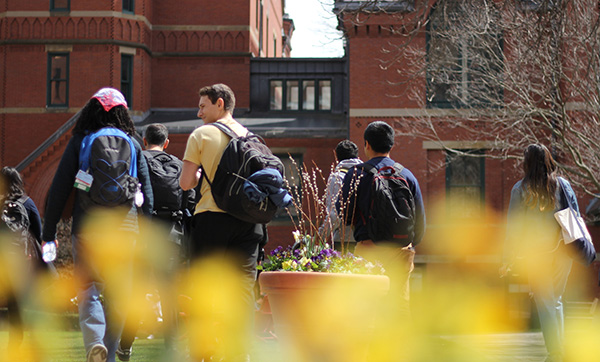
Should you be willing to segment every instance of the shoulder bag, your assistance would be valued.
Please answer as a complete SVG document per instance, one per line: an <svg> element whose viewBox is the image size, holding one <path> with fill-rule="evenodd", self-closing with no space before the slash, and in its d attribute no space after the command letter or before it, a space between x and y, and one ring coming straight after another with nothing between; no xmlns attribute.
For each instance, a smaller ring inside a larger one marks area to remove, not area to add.
<svg viewBox="0 0 600 362"><path fill-rule="evenodd" d="M564 244L566 245L568 254L576 261L588 267L596 258L596 252L591 237L583 219L574 208L566 192L562 180L559 178L559 186L562 194L567 201L568 207L553 213L562 230L562 236Z"/></svg>

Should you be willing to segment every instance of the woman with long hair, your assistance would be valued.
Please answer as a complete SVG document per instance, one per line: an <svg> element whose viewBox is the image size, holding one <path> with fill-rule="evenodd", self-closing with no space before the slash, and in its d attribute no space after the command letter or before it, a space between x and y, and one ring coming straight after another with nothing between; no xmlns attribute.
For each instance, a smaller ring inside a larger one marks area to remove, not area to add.
<svg viewBox="0 0 600 362"><path fill-rule="evenodd" d="M56 228L77 180L81 180L80 169L83 160L79 160L82 142L86 136L106 127L116 128L128 135L132 142L134 150L131 154L121 154L122 158L126 157L135 162L137 176L143 196L143 204L138 205L144 214L150 215L153 207L153 197L147 164L140 145L135 139L135 128L129 114L126 100L118 90L111 88L103 88L91 97L80 113L68 144L62 157L48 194L42 238L44 243L56 240ZM78 294L79 319L88 362L115 361L115 354L123 323L122 311L116 309L107 291L106 278L101 273L96 261L86 255L85 239L82 239L82 223L90 213L84 201L91 198L77 189L72 214L73 218L72 231L73 254L76 273L82 282ZM132 200L127 199L126 215L121 219L119 229L135 238L138 232L138 209ZM115 253L123 253L123 250L114 250ZM99 295L105 296L103 301ZM129 276L123 275L123 280Z"/></svg>
<svg viewBox="0 0 600 362"><path fill-rule="evenodd" d="M505 248L504 263L500 270L501 276L505 276L516 261L520 259L535 302L548 355L546 361L563 361L564 318L562 299L573 261L565 252L560 226L554 217L554 212L564 208L567 203L565 197L569 198L579 214L576 197L568 181L557 176L557 166L548 148L540 144L532 144L525 149L523 165L524 177L515 184L512 190L508 214L507 235ZM559 181L559 177L564 185L562 193Z"/></svg>

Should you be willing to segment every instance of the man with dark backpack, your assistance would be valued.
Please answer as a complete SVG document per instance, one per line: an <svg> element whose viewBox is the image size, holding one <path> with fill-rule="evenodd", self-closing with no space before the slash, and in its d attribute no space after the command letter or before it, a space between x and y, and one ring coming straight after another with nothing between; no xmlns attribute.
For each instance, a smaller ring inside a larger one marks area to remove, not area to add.
<svg viewBox="0 0 600 362"><path fill-rule="evenodd" d="M364 131L365 152L369 160L350 169L344 179L341 198L338 204L338 210L347 224L353 226L355 239L358 243L354 253L369 260L374 259L382 262L391 279L390 297L395 301L396 310L389 312L402 319L397 322L404 323L409 315L409 278L414 266L414 248L423 238L425 227L425 214L421 191L417 179L409 170L390 158L390 152L394 144L394 129L384 121L377 121L369 124Z"/></svg>
<svg viewBox="0 0 600 362"><path fill-rule="evenodd" d="M168 223L171 230L172 241L185 249L184 238L185 225L189 222L195 207L195 190L183 191L179 184L183 163L180 159L173 155L165 152L169 144L168 133L166 126L157 123L147 126L143 140L145 149L143 152L148 164L154 197L154 203L153 218ZM187 255L186 251L182 249L182 255Z"/></svg>
<svg viewBox="0 0 600 362"><path fill-rule="evenodd" d="M243 148L248 145L244 140L251 136L246 128L232 118L235 105L235 97L233 91L223 83L200 88L200 95L198 116L205 123L193 131L188 140L184 156L180 184L183 190L193 189L203 177L200 189L201 196L197 204L192 222L191 243L191 257L194 262L216 256L234 262L233 266L239 269L243 276L240 293L241 300L235 300L231 302L241 302L244 310L243 317L236 320L234 325L227 321L221 321L230 334L219 337L227 339L227 343L241 343L233 348L228 349L227 353L236 354L227 356L209 356L210 351L202 350L203 346L193 345L192 357L197 359L222 358L239 361L247 360L247 352L250 346L248 342L252 332L252 324L254 309L254 287L259 246L266 239L266 227L254 220L235 216L236 210L232 210L223 204L219 205L219 196L225 196L212 189L226 184L233 185L229 182L217 182L217 175L223 168L223 156L228 147L238 145ZM254 186L248 183L249 192L266 209L270 209L271 195L276 201L279 196L277 182L281 180L281 169L277 169L277 162L269 156L274 161L275 168L264 168L260 170L264 172L255 176ZM227 186L228 192L233 194L244 188L247 180L233 187ZM212 274L205 277L214 279L215 285L221 283L222 274L217 270ZM202 312L220 318L217 310ZM260 184L273 187L266 191ZM240 169L239 176L244 177L244 171ZM269 199L261 198L265 194ZM249 151L256 152L256 147ZM285 196L280 201L284 202Z"/></svg>
<svg viewBox="0 0 600 362"><path fill-rule="evenodd" d="M181 262L187 259L187 234L185 225L190 221L194 205L195 193L194 189L184 192L179 184L182 167L182 161L174 155L165 152L169 144L167 127L162 124L157 123L146 126L143 141L145 150L142 152L147 162L154 198L154 208L151 219L164 223L165 227L169 229L170 242L177 244L180 255L174 254L168 265L160 266L156 269L165 270L169 279L176 273ZM175 290L168 288L159 288L163 321L165 346L169 351L175 347L175 334L177 330L177 312ZM126 327L123 332L116 354L121 361L129 361L132 353L132 347L140 322L135 316L128 316L126 320ZM158 285L168 284L168 281L164 281Z"/></svg>

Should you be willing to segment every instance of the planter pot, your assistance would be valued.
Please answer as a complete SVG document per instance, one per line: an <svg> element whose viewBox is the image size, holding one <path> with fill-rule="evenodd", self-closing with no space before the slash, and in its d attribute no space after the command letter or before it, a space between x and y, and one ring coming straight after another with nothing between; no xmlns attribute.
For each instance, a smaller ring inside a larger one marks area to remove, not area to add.
<svg viewBox="0 0 600 362"><path fill-rule="evenodd" d="M274 327L287 361L365 361L370 341L373 336L373 327L380 300L386 295L389 289L389 280L388 276L307 272L261 272L259 279L262 292L267 294L273 315Z"/></svg>

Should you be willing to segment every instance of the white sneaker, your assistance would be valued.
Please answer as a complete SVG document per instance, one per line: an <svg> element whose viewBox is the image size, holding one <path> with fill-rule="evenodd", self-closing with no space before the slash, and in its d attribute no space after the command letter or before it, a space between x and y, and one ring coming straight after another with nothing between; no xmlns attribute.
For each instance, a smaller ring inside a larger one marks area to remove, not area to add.
<svg viewBox="0 0 600 362"><path fill-rule="evenodd" d="M101 344L97 344L92 347L87 356L87 362L106 362L107 360L107 348L103 345Z"/></svg>

